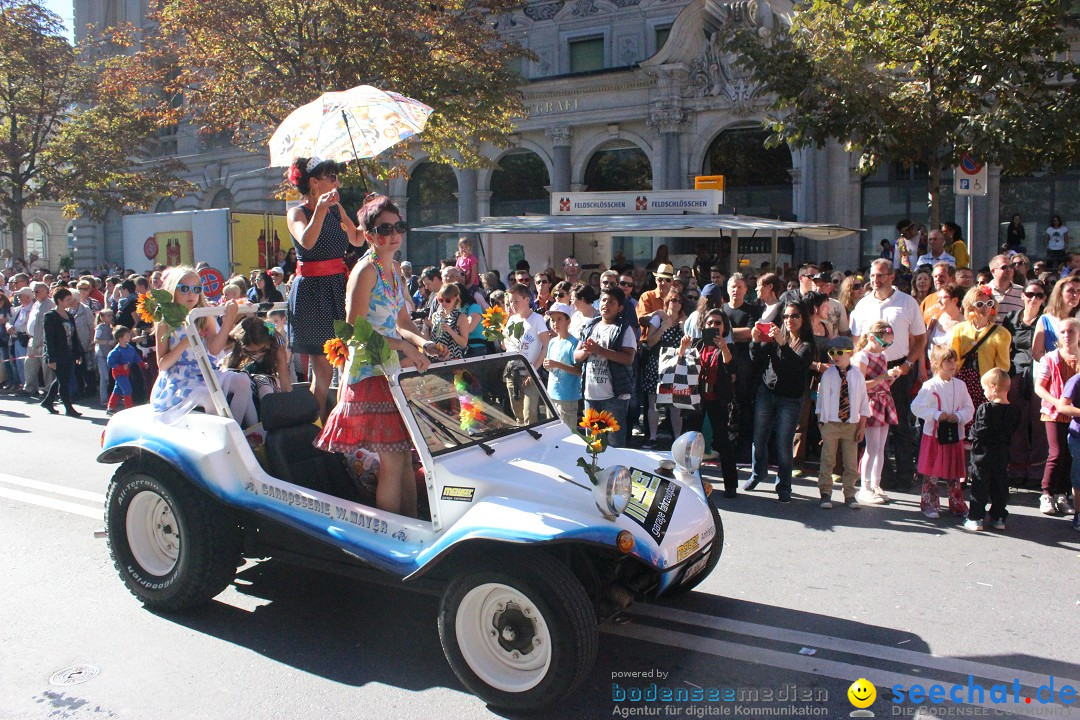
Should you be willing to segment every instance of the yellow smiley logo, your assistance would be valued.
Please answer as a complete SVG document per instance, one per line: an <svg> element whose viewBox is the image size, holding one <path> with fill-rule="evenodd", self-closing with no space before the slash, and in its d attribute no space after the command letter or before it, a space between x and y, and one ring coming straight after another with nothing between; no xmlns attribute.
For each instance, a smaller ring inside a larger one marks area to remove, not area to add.
<svg viewBox="0 0 1080 720"><path fill-rule="evenodd" d="M857 708L864 709L873 704L876 698L876 687L870 682L864 678L860 678L851 685L848 690L848 698L852 705Z"/></svg>

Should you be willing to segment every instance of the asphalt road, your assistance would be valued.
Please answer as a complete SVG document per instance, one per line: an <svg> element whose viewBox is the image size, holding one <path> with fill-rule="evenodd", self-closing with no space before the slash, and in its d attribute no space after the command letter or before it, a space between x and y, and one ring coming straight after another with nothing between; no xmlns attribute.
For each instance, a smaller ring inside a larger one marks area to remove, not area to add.
<svg viewBox="0 0 1080 720"><path fill-rule="evenodd" d="M820 510L810 480L797 480L793 504L780 506L766 490L720 501L726 533L725 552L715 572L689 597L656 605L637 605L623 618L602 628L599 657L586 683L544 718L673 717L848 717L854 709L846 691L861 676L876 686L875 716L1041 717L1080 718L1080 698L1061 697L1064 685L1080 690L1080 538L1064 519L1039 515L1033 493L1016 493L1007 533L970 534L951 518L930 522L918 512L918 496L899 494L888 507ZM105 417L91 408L83 420L50 415L28 402L4 395L0 400L0 579L0 718L481 718L499 716L462 688L443 657L436 629L438 599L268 562L250 563L210 606L197 612L164 615L148 612L125 590L112 565L101 529L104 494L114 467L94 463ZM944 702L913 702L908 692L936 685ZM1007 686L1008 704L994 703L993 685ZM1039 703L1046 695L1053 677L1054 703ZM650 699L671 692L670 702Z"/></svg>

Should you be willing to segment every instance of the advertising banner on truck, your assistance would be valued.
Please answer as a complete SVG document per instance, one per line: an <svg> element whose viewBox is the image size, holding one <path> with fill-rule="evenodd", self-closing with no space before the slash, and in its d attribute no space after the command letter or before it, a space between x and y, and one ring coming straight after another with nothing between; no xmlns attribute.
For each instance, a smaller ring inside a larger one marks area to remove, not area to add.
<svg viewBox="0 0 1080 720"><path fill-rule="evenodd" d="M233 212L232 217L233 261L232 272L246 275L253 269L268 269L279 264L276 260L278 251L286 252L292 245L285 216L270 214Z"/></svg>
<svg viewBox="0 0 1080 720"><path fill-rule="evenodd" d="M124 266L140 272L150 269L156 264L171 266L181 264L193 265L198 262L207 262L213 267L224 269L230 268L230 230L228 209L215 209L151 214L128 215L123 218Z"/></svg>

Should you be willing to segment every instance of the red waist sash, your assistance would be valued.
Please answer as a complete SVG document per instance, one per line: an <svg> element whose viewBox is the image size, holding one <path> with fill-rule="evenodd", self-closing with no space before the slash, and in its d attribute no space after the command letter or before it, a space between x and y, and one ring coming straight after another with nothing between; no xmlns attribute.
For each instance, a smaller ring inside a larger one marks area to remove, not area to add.
<svg viewBox="0 0 1080 720"><path fill-rule="evenodd" d="M314 261L308 261L298 262L296 273L299 276L309 277L328 276L342 274L346 273L346 267L343 259L332 259L334 260Z"/></svg>

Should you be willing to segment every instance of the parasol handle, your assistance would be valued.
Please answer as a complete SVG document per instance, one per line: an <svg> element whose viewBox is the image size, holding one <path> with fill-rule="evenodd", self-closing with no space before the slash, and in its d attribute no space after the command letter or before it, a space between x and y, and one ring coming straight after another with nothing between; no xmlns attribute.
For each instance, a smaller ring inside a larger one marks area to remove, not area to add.
<svg viewBox="0 0 1080 720"><path fill-rule="evenodd" d="M355 142L351 132L351 127L349 123L347 112L342 108L341 112L345 126L349 135L350 142L354 156L354 158L361 176L362 188L366 196L368 189L366 183L366 179L365 174L360 165L358 154L355 147Z"/></svg>

